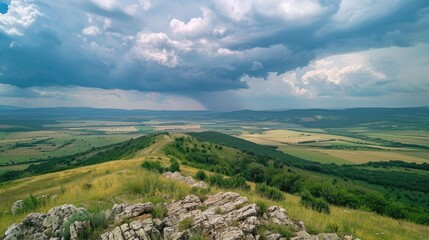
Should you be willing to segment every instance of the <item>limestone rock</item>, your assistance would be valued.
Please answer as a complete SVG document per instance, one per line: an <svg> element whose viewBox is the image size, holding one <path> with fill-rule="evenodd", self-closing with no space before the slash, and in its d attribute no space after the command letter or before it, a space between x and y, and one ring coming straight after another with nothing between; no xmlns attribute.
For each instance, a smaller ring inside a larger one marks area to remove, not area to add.
<svg viewBox="0 0 429 240"><path fill-rule="evenodd" d="M291 238L291 240L341 240L341 238L335 233L322 233L318 235L311 235L304 230L302 231L297 232L295 237Z"/></svg>
<svg viewBox="0 0 429 240"><path fill-rule="evenodd" d="M323 233L316 235L311 235L305 231L304 223L290 219L285 209L277 206L269 207L265 213L261 214L259 206L248 202L247 198L233 192L221 192L210 196L204 202L196 195L189 195L178 201L165 205L167 209L167 216L163 219L152 219L150 214L153 209L153 203L122 204L114 205L111 210L106 212L105 218L111 220L111 226L98 238L102 240L157 240L161 239L172 240L186 240L196 234L202 235L211 240L219 239L228 240L258 240L263 238L257 234L257 228L262 226L261 230L269 224L276 224L293 230L295 235L291 240L340 240L336 233ZM50 240L60 240L63 223L67 220L70 215L76 212L84 212L84 209L77 208L72 205L63 205L51 209L46 213L31 213L20 223L12 225L0 239L15 240L19 239ZM91 223L87 221L81 222L77 221L70 224L70 231L71 239L80 239L86 231L90 231ZM276 232L265 231L264 236L269 240L287 240L280 233ZM190 179L182 176L184 180L191 183ZM169 175L179 176L176 172Z"/></svg>
<svg viewBox="0 0 429 240"><path fill-rule="evenodd" d="M90 230L90 222L86 221L82 222L76 221L70 225L70 239L72 240L76 240L80 239L84 236L84 232Z"/></svg>
<svg viewBox="0 0 429 240"><path fill-rule="evenodd" d="M197 182L193 177L189 176L186 177L181 175L181 173L177 172L171 173L173 172L167 172L163 173L163 176L167 178L183 182L191 186L192 187L202 188L206 188L208 186L203 181Z"/></svg>
<svg viewBox="0 0 429 240"><path fill-rule="evenodd" d="M49 210L48 213L32 213L23 219L21 223L15 224L9 227L4 236L4 239L12 240L13 239L35 239L39 240L61 238L61 228L62 224L66 221L69 216L76 212L81 212L85 210L78 208L72 205L63 205L61 206L55 207Z"/></svg>
<svg viewBox="0 0 429 240"><path fill-rule="evenodd" d="M223 193L221 192L214 195L208 197L206 201L204 201L204 205L207 207L214 209L218 208L220 209L222 213L229 212L246 203L247 203L248 199L245 197L240 196L238 193L230 192Z"/></svg>
<svg viewBox="0 0 429 240"><path fill-rule="evenodd" d="M12 214L15 215L17 212L18 211L21 209L22 209L23 205L23 200L20 200L16 201L13 205L11 209Z"/></svg>
<svg viewBox="0 0 429 240"><path fill-rule="evenodd" d="M149 219L140 220L140 219L132 221L131 223L125 223L117 227L110 231L103 233L100 237L101 240L108 240L115 239L113 240L144 239L162 239L161 232L155 228L152 219L148 218Z"/></svg>
<svg viewBox="0 0 429 240"><path fill-rule="evenodd" d="M118 204L120 205L115 204L112 209L111 213L111 217L113 218L115 222L119 222L125 219L129 219L135 217L148 213L150 213L153 209L153 204L149 202L147 203L127 204Z"/></svg>
<svg viewBox="0 0 429 240"><path fill-rule="evenodd" d="M278 224L285 227L291 227L295 231L300 231L305 230L304 224L301 222L297 222L293 221L289 218L285 209L277 206L272 206L268 208L267 214L270 220L276 224Z"/></svg>

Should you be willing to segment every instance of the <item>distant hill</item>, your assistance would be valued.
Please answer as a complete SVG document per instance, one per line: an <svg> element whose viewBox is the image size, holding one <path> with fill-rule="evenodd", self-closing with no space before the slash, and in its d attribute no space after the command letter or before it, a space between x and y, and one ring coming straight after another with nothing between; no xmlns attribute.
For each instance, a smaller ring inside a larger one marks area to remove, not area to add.
<svg viewBox="0 0 429 240"><path fill-rule="evenodd" d="M38 125L61 120L78 120L82 119L89 120L94 119L101 120L142 121L149 119L178 120L214 120L212 119L239 121L268 121L292 123L306 127L325 128L337 128L361 125L378 128L393 128L397 126L425 129L429 129L429 107L395 108L355 108L339 110L319 109L302 109L279 111L262 111L244 110L229 112L193 111L172 111L138 110L109 109L78 107L36 108L23 108L0 105L0 123L6 124L15 123L24 119L32 119L33 123Z"/></svg>
<svg viewBox="0 0 429 240"><path fill-rule="evenodd" d="M231 119L242 121L269 121L286 122L298 124L308 127L320 127L324 128L328 127L347 127L362 124L383 124L389 127L399 124L404 125L402 124L416 125L424 127L428 125L429 117L429 107L414 107L410 108L355 108L340 110L314 109L291 110L281 111L258 111L246 110L223 113L212 114L212 118Z"/></svg>

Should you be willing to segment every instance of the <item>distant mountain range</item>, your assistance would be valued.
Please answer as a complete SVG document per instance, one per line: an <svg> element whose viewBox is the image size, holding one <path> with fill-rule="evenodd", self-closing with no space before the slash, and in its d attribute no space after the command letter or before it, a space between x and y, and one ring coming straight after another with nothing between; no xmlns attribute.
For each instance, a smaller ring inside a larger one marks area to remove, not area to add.
<svg viewBox="0 0 429 240"><path fill-rule="evenodd" d="M418 126L429 127L429 107L391 108L354 108L338 110L322 109L299 109L279 111L260 111L246 110L227 112L195 111L172 111L138 110L110 109L76 107L36 108L23 108L0 105L0 123L9 122L21 119L31 119L35 121L45 121L91 119L134 121L141 121L149 119L179 120L183 121L188 120L192 121L207 120L241 121L245 122L254 121L265 121L284 122L298 124L307 127L333 128L342 127L346 127L365 124L381 127L394 127L398 124L402 126Z"/></svg>

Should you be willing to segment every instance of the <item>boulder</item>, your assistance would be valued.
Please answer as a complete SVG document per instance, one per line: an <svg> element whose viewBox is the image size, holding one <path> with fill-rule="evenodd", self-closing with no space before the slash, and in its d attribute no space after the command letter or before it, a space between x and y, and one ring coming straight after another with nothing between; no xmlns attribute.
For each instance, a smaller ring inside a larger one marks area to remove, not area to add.
<svg viewBox="0 0 429 240"><path fill-rule="evenodd" d="M22 209L23 205L23 200L20 200L16 201L13 205L11 209L12 214L15 215L17 212L18 211L21 209Z"/></svg>
<svg viewBox="0 0 429 240"><path fill-rule="evenodd" d="M118 204L120 205L115 204L112 208L110 215L112 219L116 222L120 222L123 220L128 219L152 212L153 208L153 204L149 202L147 203L127 204Z"/></svg>
<svg viewBox="0 0 429 240"><path fill-rule="evenodd" d="M193 177L189 176L182 176L181 173L177 172L171 173L173 172L167 172L163 173L163 176L169 179L171 179L183 182L187 184L192 187L202 188L206 188L208 186L203 181L197 182Z"/></svg>
<svg viewBox="0 0 429 240"><path fill-rule="evenodd" d="M304 223L300 222L294 221L289 218L285 209L277 206L272 206L268 208L267 215L269 219L270 220L274 223L285 227L290 227L295 231L300 231L305 230Z"/></svg>
<svg viewBox="0 0 429 240"><path fill-rule="evenodd" d="M84 237L85 232L90 231L90 222L86 221L80 222L81 221L76 221L70 225L70 238L71 240L75 240L82 239L83 235Z"/></svg>
<svg viewBox="0 0 429 240"><path fill-rule="evenodd" d="M119 240L124 239L124 240L133 239L161 239L162 237L160 231L154 227L154 224L151 218L140 220L142 219L135 220L129 223L124 223L121 225L114 228L113 230L103 233L100 237L101 240L106 240L115 239Z"/></svg>
<svg viewBox="0 0 429 240"><path fill-rule="evenodd" d="M72 205L60 205L62 206L55 207L49 210L48 213L32 213L23 219L21 223L15 224L9 227L4 236L4 239L12 240L13 239L35 239L39 240L61 238L61 228L62 224L66 221L69 216L76 212L82 212L86 210L78 208Z"/></svg>

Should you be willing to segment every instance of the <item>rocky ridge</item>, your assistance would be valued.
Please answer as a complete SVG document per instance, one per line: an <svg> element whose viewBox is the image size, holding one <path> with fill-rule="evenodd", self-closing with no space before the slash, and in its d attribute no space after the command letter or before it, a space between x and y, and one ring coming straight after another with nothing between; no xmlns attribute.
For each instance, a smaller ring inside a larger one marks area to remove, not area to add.
<svg viewBox="0 0 429 240"><path fill-rule="evenodd" d="M109 210L103 213L103 218L110 223L109 227L99 236L94 237L101 240L135 240L139 239L150 240L164 239L169 240L186 240L197 236L201 239L244 240L337 240L342 239L335 233L325 233L314 235L308 233L303 222L290 219L285 209L278 206L261 207L254 203L249 203L247 198L233 192L220 192L202 199L194 195L189 195L178 201L167 204L159 204L155 206L151 203L121 204L116 204ZM83 214L87 211L83 208L78 208L72 205L62 205L51 209L46 213L31 213L20 223L11 225L0 240L16 240L20 239L39 240L61 240L65 237L75 240L88 238L86 234L92 230L92 223L88 220L76 221L67 219L74 214ZM168 178L184 182L193 187L203 188L207 185L203 182L197 182L191 177L184 177L179 172L162 174ZM19 201L10 209L15 211L23 204ZM155 208L163 210L164 214L155 213ZM348 235L343 239L352 240L352 236ZM68 229L69 235L64 234Z"/></svg>
<svg viewBox="0 0 429 240"><path fill-rule="evenodd" d="M168 172L163 173L162 175L167 178L170 179L183 182L191 186L192 187L203 188L207 187L206 183L202 181L199 182L190 176L186 176L186 177L182 175L178 172L174 172L174 173L168 171Z"/></svg>
<svg viewBox="0 0 429 240"><path fill-rule="evenodd" d="M113 206L111 210L106 213L106 217L111 222L110 227L101 234L98 239L105 240L153 239L184 240L189 239L194 235L202 236L206 239L241 240L256 240L260 239L277 240L291 239L296 240L340 240L339 236L334 233L325 233L317 235L311 235L307 232L303 222L290 219L285 209L277 206L271 206L264 213L259 206L253 203L249 203L247 198L233 192L222 192L209 196L204 200L194 195L189 195L181 200L172 203L158 206L166 208L167 214L161 219L153 218L152 213L155 206L151 203L123 204ZM52 209L47 213L33 213L27 216L21 223L10 226L2 238L6 240L23 239L57 240L62 239L63 224L71 214L85 212L85 209L77 208L72 205L63 205ZM82 234L92 226L89 221L75 221L69 227L71 239L82 239ZM276 232L273 225L287 230L291 235L286 237L284 233Z"/></svg>

